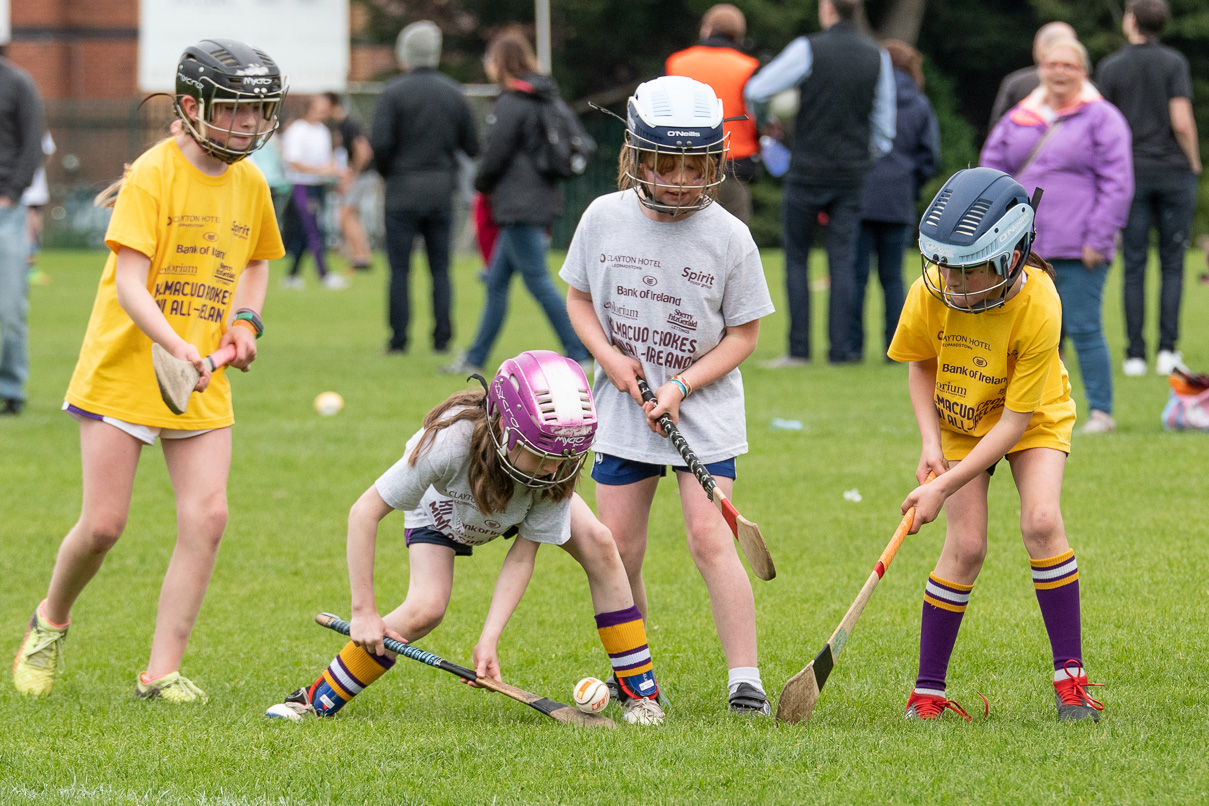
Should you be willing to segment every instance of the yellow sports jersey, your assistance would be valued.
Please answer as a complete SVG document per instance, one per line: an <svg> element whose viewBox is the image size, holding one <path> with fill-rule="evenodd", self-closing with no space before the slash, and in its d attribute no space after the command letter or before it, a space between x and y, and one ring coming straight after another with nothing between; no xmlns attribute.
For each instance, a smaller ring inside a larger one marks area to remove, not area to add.
<svg viewBox="0 0 1209 806"><path fill-rule="evenodd" d="M111 250L101 278L80 356L67 391L68 402L84 410L142 425L190 430L224 427L234 423L230 386L223 369L215 372L206 392L192 396L186 414L174 416L161 399L152 369L151 342L119 304L116 291L116 254L123 245L151 257L147 287L174 330L205 356L216 349L226 328L240 275L249 262L282 257L284 250L266 181L260 170L246 160L230 165L220 177L206 176L186 159L172 138L149 149L131 166L118 196L104 242Z"/></svg>
<svg viewBox="0 0 1209 806"><path fill-rule="evenodd" d="M944 457L960 461L998 421L1005 407L1016 412L1034 412L1025 434L1009 453L1035 447L1049 447L1069 453L1075 414L1068 374L1058 355L1062 307L1054 283L1044 271L1026 265L1026 281L1018 294L1003 306L980 313L966 313L949 308L926 289L922 278L915 281L909 292L888 355L899 362L938 360L934 399L940 423Z"/></svg>

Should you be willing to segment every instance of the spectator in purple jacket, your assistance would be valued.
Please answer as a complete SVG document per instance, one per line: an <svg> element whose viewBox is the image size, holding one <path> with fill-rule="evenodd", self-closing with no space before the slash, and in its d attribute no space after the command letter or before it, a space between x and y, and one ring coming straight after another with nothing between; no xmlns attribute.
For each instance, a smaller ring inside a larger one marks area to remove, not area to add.
<svg viewBox="0 0 1209 806"><path fill-rule="evenodd" d="M1076 349L1090 415L1081 432L1104 433L1114 430L1111 360L1102 324L1103 290L1117 235L1127 220L1133 191L1133 177L1130 130L1122 114L1087 81L1089 62L1086 50L1078 41L1068 39L1052 43L1043 51L1039 69L1042 84L997 123L982 150L979 164L1008 172L1031 192L1040 186L1046 194L1038 209L1037 238L1032 249L1055 266L1055 280L1063 305L1063 328Z"/></svg>

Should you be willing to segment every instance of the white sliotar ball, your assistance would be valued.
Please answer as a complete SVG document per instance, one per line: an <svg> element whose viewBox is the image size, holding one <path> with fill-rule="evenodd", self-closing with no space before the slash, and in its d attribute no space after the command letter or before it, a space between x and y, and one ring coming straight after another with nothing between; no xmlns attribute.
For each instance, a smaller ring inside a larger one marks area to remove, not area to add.
<svg viewBox="0 0 1209 806"><path fill-rule="evenodd" d="M597 714L605 708L609 701L610 693L605 683L598 679L591 677L585 677L576 684L573 694L575 705L581 712L589 714Z"/></svg>
<svg viewBox="0 0 1209 806"><path fill-rule="evenodd" d="M314 401L314 406L317 412L323 416L331 416L340 412L344 405L344 400L340 394L332 391L326 391L318 395Z"/></svg>

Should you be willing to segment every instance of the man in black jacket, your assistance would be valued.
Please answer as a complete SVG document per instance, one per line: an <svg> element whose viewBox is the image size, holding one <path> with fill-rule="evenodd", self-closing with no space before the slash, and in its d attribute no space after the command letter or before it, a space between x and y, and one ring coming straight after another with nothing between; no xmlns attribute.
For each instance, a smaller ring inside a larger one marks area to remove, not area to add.
<svg viewBox="0 0 1209 806"><path fill-rule="evenodd" d="M0 55L0 201L0 415L18 415L25 404L25 384L29 371L27 316L28 308L27 281L28 236L26 211L20 200L43 159L41 144L44 127L42 105L35 85L27 73Z"/></svg>
<svg viewBox="0 0 1209 806"><path fill-rule="evenodd" d="M1197 178L1202 168L1197 130L1192 107L1192 85L1188 60L1179 52L1158 42L1171 13L1165 0L1131 0L1126 3L1122 26L1130 43L1100 63L1095 80L1105 98L1119 108L1131 128L1135 190L1128 220L1122 234L1125 318L1128 341L1124 372L1131 377L1147 373L1146 342L1143 334L1145 313L1145 273L1148 260L1152 222L1158 233L1158 251L1161 274L1158 351L1155 366L1157 374L1168 375L1183 362L1177 346L1185 258L1195 206Z"/></svg>
<svg viewBox="0 0 1209 806"><path fill-rule="evenodd" d="M776 94L796 86L800 100L792 141L790 167L785 179L782 213L787 292L790 317L788 354L767 366L782 367L805 365L810 361L810 298L808 259L819 213L828 215L827 253L830 279L828 360L833 364L850 364L861 359L850 339L855 256L860 220L861 192L866 174L876 160L890 151L895 134L895 84L889 56L873 40L857 31L855 22L861 0L819 0L819 20L824 31L796 39L747 83L744 96L760 121L764 105Z"/></svg>
<svg viewBox="0 0 1209 806"><path fill-rule="evenodd" d="M380 97L372 125L371 140L376 170L385 178L385 226L387 251L391 270L389 321L392 332L386 351L399 354L407 350L410 309L408 285L412 244L417 233L423 236L432 278L434 327L433 346L437 353L447 352L452 333L451 313L452 295L449 274L453 197L459 168L458 151L471 158L478 154L479 145L471 110L458 83L437 71L441 50L441 31L433 22L421 20L404 28L397 39L397 56L405 74L389 82Z"/></svg>

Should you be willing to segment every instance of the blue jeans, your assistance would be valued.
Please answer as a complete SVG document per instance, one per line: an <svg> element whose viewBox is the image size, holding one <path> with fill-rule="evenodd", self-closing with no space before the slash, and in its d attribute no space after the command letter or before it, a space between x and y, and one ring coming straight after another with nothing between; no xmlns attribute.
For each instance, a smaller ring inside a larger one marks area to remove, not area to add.
<svg viewBox="0 0 1209 806"><path fill-rule="evenodd" d="M903 255L908 235L908 224L862 220L855 259L852 323L850 338L850 348L855 355L862 356L864 347L864 304L872 254L876 251L878 276L884 297L884 335L883 350L887 350L893 338L905 299L902 271Z"/></svg>
<svg viewBox="0 0 1209 806"><path fill-rule="evenodd" d="M830 285L828 309L829 361L844 362L860 358L849 343L852 311L854 259L859 231L862 188L840 189L807 186L787 181L784 186L782 209L783 243L785 254L787 295L790 319L788 355L810 359L810 318L809 255L818 221L818 213L825 211L829 217L826 241Z"/></svg>
<svg viewBox="0 0 1209 806"><path fill-rule="evenodd" d="M23 205L15 204L8 208L0 209L0 399L25 401L25 386L29 373L28 330L27 325L28 307L28 246L27 209Z"/></svg>
<svg viewBox="0 0 1209 806"><path fill-rule="evenodd" d="M386 209L385 214L386 247L391 271L389 298L389 321L392 333L389 345L390 349L402 350L407 348L410 313L409 282L410 263L413 244L417 234L423 235L432 283L434 331L432 344L436 350L445 350L452 336L451 314L452 294L449 273L452 213L449 207L423 211Z"/></svg>
<svg viewBox="0 0 1209 806"><path fill-rule="evenodd" d="M487 297L474 343L467 352L466 361L473 366L484 367L507 314L509 286L514 273L520 273L528 290L541 306L563 345L564 354L576 361L584 361L591 357L574 332L566 311L565 301L552 280L546 262L546 241L543 227L537 225L518 224L502 226L496 243L487 281Z"/></svg>
<svg viewBox="0 0 1209 806"><path fill-rule="evenodd" d="M1145 316L1145 272L1149 255L1151 223L1155 223L1158 233L1158 248L1161 277L1159 316L1159 350L1174 351L1179 332L1179 315L1182 293L1185 252L1189 244L1189 232L1195 207L1196 177L1190 173L1177 173L1156 177L1136 178L1134 194L1127 223L1122 233L1122 255L1124 266L1124 304L1129 358L1146 358L1146 350L1143 332Z"/></svg>
<svg viewBox="0 0 1209 806"><path fill-rule="evenodd" d="M1056 284L1062 303L1063 331L1071 340L1075 348L1089 408L1111 414L1113 410L1113 384L1110 355L1102 324L1103 289L1107 278L1108 263L1090 270L1078 259L1058 259L1051 261L1056 273Z"/></svg>

